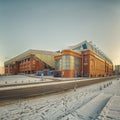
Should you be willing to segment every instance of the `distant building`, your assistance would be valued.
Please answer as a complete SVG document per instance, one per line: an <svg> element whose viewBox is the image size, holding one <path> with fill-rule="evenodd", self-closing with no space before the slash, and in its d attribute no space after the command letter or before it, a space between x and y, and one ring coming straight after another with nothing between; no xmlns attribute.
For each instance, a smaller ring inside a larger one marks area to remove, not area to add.
<svg viewBox="0 0 120 120"><path fill-rule="evenodd" d="M32 74L45 69L49 69L51 70L55 69L55 64L54 66L55 61L54 60L54 56L58 54L55 52L48 51L38 50L29 50L9 60L4 63L5 69L5 74L10 75L12 74L13 75L21 73Z"/></svg>
<svg viewBox="0 0 120 120"><path fill-rule="evenodd" d="M85 41L83 41L83 42L74 46L69 47L69 49L64 50L53 58L55 58L55 69L58 74L63 77L75 77L79 76L92 77L109 76L113 75L113 64L112 62L104 53L89 42Z"/></svg>
<svg viewBox="0 0 120 120"><path fill-rule="evenodd" d="M115 65L115 75L120 75L120 65Z"/></svg>
<svg viewBox="0 0 120 120"><path fill-rule="evenodd" d="M4 67L0 66L0 75L3 75L4 73Z"/></svg>

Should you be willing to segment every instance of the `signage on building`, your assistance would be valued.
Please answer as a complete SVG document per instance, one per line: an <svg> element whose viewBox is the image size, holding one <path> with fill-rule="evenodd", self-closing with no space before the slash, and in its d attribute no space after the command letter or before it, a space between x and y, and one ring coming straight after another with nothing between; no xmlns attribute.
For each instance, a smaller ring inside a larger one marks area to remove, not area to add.
<svg viewBox="0 0 120 120"><path fill-rule="evenodd" d="M88 62L84 62L84 65L88 65Z"/></svg>

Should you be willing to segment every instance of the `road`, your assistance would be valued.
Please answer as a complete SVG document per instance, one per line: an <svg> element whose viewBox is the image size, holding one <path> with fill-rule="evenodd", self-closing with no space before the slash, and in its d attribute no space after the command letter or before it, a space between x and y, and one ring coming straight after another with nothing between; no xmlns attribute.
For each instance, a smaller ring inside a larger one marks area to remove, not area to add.
<svg viewBox="0 0 120 120"><path fill-rule="evenodd" d="M69 81L65 81L53 82L49 84L47 81L47 83L43 83L36 85L37 84L33 85L26 85L22 87L14 88L15 86L13 88L9 89L0 89L0 103L2 103L8 101L21 99L33 97L38 96L45 95L47 94L59 92L71 89L74 89L78 87L86 86L88 85L97 83L107 81L112 79L114 78L100 78L98 79L87 79L84 81L79 80Z"/></svg>

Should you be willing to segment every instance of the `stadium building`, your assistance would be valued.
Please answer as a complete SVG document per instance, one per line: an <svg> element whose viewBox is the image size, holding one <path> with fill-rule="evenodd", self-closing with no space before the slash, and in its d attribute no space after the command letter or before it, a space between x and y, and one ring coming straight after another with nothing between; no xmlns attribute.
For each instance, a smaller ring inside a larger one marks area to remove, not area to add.
<svg viewBox="0 0 120 120"><path fill-rule="evenodd" d="M79 77L77 76L92 77L109 76L113 75L113 64L111 60L100 50L93 45L92 44L91 42L83 41L83 42L74 46L69 47L69 49L63 50L62 50L60 54L55 56L55 69L59 76L66 77Z"/></svg>
<svg viewBox="0 0 120 120"><path fill-rule="evenodd" d="M73 46L70 46L69 49L62 50L61 52L55 52L39 50L29 50L9 60L4 63L5 67L5 74L8 75L12 75L24 73L27 74L32 74L36 73L40 71L49 70L55 70L54 72L54 76L61 77L81 77L79 76L88 77L92 77L109 76L113 75L113 64L111 60L100 50L93 45L92 44L91 42L83 41L83 42Z"/></svg>
<svg viewBox="0 0 120 120"><path fill-rule="evenodd" d="M14 75L22 73L29 74L37 73L39 71L43 71L41 70L47 69L51 70L55 69L55 64L54 66L55 61L54 60L54 56L58 54L55 52L48 51L38 50L29 50L9 60L4 63L5 69L5 74L8 75Z"/></svg>

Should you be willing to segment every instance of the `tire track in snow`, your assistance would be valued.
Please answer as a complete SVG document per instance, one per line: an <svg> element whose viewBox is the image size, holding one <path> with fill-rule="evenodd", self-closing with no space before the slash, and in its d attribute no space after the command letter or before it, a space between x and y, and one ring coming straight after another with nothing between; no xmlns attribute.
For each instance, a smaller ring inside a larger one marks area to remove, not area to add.
<svg viewBox="0 0 120 120"><path fill-rule="evenodd" d="M60 119L63 120L67 120L65 119L70 120L74 120L72 119L79 120L93 120L97 118L97 117L100 113L111 97L111 95L107 95L102 93L100 94L93 99L91 100L87 103L78 109L76 110L72 113Z"/></svg>
<svg viewBox="0 0 120 120"><path fill-rule="evenodd" d="M97 96L99 95L96 93L91 96L85 99L84 100L83 102L79 100L77 102L74 106L73 108L68 108L68 110L63 114L58 117L57 116L57 120L59 120L65 116L66 116L73 113L75 111L80 108L86 104L91 100L93 99ZM81 102L81 103L80 104L80 102Z"/></svg>
<svg viewBox="0 0 120 120"><path fill-rule="evenodd" d="M82 106L89 102L90 100L95 98L98 94L99 93L89 94L89 95L85 93L85 94L80 95L82 94L80 94L76 96L78 98L74 98L75 96L71 99L70 100L71 96L67 97L68 96L64 96L60 101L62 102L59 102L59 103L54 110L51 111L48 116L50 117L45 119L48 120L56 120L56 119L58 120L69 114L73 113L74 111L78 109ZM55 106L53 105L52 107L54 108Z"/></svg>
<svg viewBox="0 0 120 120"><path fill-rule="evenodd" d="M97 118L96 120L112 120L110 119L115 120L120 120L120 115L119 117L120 113L120 103L119 105L120 96L113 95L115 96L111 97L111 98L103 109L100 114Z"/></svg>

